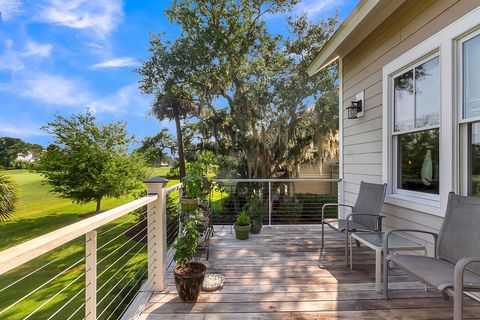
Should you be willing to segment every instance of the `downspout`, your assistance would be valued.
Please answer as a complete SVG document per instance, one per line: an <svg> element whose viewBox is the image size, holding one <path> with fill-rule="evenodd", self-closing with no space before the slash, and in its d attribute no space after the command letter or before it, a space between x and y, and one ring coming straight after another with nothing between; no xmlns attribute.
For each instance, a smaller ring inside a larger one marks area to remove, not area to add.
<svg viewBox="0 0 480 320"><path fill-rule="evenodd" d="M343 62L342 57L338 57L338 65L339 87L339 110L338 108L339 116L339 179L341 179L338 185L338 203L344 203L344 151L343 138L344 134L343 125L343 68ZM339 217L345 218L343 207L339 207Z"/></svg>

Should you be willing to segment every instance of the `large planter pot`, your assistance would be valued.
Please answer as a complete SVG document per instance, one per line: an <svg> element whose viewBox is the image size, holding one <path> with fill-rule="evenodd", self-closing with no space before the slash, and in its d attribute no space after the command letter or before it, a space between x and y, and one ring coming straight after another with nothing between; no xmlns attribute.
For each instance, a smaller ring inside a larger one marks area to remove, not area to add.
<svg viewBox="0 0 480 320"><path fill-rule="evenodd" d="M251 224L245 225L247 226L242 226L235 224L234 223L235 235L236 233L236 238L240 240L245 240L249 238L249 233L251 228Z"/></svg>
<svg viewBox="0 0 480 320"><path fill-rule="evenodd" d="M181 207L183 212L191 212L195 211L198 207L199 203L199 199L197 198L181 198L180 201Z"/></svg>
<svg viewBox="0 0 480 320"><path fill-rule="evenodd" d="M250 233L255 234L259 234L262 228L262 224L263 225L261 220L252 220L251 225Z"/></svg>
<svg viewBox="0 0 480 320"><path fill-rule="evenodd" d="M200 292L203 282L205 276L206 268L204 264L194 262L189 264L191 272L187 273L182 272L183 269L178 266L174 268L173 272L177 291L181 300L186 302L191 301L196 301Z"/></svg>

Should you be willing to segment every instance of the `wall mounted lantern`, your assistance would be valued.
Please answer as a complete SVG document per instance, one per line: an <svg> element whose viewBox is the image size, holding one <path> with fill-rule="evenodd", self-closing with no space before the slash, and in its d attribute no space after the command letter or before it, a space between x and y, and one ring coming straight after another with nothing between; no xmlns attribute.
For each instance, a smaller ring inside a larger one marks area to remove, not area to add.
<svg viewBox="0 0 480 320"><path fill-rule="evenodd" d="M347 108L348 118L349 119L356 119L359 117L359 113L362 112L363 107L362 104L362 100L357 100L359 101L352 101L350 107Z"/></svg>

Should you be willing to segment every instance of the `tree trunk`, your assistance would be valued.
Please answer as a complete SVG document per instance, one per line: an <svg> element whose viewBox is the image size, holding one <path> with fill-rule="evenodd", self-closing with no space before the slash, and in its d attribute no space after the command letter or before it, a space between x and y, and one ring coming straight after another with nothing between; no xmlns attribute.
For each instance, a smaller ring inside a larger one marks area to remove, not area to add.
<svg viewBox="0 0 480 320"><path fill-rule="evenodd" d="M98 213L100 212L101 204L101 202L102 198L98 198L96 201L96 211L94 212Z"/></svg>
<svg viewBox="0 0 480 320"><path fill-rule="evenodd" d="M176 132L177 136L178 152L179 160L180 178L184 177L186 174L186 169L184 153L183 136L181 128L180 119L178 112L175 116Z"/></svg>

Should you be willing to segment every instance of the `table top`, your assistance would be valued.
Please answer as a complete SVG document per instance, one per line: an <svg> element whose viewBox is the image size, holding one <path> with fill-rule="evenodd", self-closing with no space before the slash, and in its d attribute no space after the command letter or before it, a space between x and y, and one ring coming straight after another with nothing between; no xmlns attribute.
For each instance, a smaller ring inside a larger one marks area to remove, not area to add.
<svg viewBox="0 0 480 320"><path fill-rule="evenodd" d="M359 241L379 249L383 248L383 245L385 234L384 232L357 232L351 234L353 238L359 240ZM403 237L395 233L389 236L389 249L422 249L426 246Z"/></svg>

